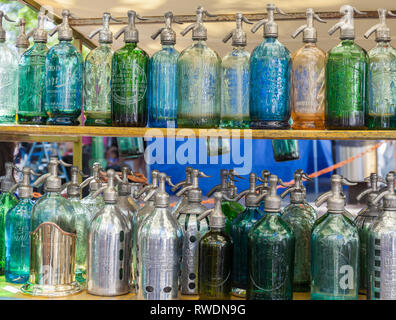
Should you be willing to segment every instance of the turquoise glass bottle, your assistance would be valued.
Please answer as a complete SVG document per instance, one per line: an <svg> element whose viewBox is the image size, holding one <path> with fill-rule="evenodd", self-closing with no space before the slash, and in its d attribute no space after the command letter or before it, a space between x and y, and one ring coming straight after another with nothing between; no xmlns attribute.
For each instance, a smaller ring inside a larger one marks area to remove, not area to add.
<svg viewBox="0 0 396 320"><path fill-rule="evenodd" d="M1 190L2 192L0 196L0 275L4 275L5 261L5 225L6 215L10 209L14 207L18 202L17 198L10 191L12 187L16 184L12 174L13 168L13 164L9 162L6 162L5 165L6 174L1 181Z"/></svg>
<svg viewBox="0 0 396 320"><path fill-rule="evenodd" d="M84 112L85 120L84 125L91 126L109 126L112 124L111 115L111 75L113 51L111 45L113 41L113 35L109 28L109 23L110 19L117 21L117 19L112 18L109 13L103 13L103 27L89 34L89 38L93 38L99 32L99 46L91 51L87 56L85 61L84 76Z"/></svg>
<svg viewBox="0 0 396 320"><path fill-rule="evenodd" d="M177 80L178 100L177 127L204 128L213 128L218 127L220 119L221 89L221 59L215 51L208 47L206 43L207 37L207 30L203 23L203 15L213 17L201 6L196 9L197 22L189 26L180 33L184 36L192 29L192 34L193 44L182 51L178 59L177 66Z"/></svg>
<svg viewBox="0 0 396 320"><path fill-rule="evenodd" d="M116 51L113 56L112 65L112 112L112 122L113 126L128 126L145 127L147 123L147 91L148 73L149 57L147 53L136 45L139 41L138 31L135 26L135 19L145 20L147 19L140 17L135 11L131 10L128 13L128 25L120 30L115 36L117 40L123 32L124 38L125 46Z"/></svg>
<svg viewBox="0 0 396 320"><path fill-rule="evenodd" d="M395 16L392 12L385 9L378 9L380 23L372 27L366 32L365 37L368 38L375 30L377 46L368 51L367 97L367 107L366 111L367 125L369 129L396 129L396 50L390 44L391 39L390 30L386 24L386 15Z"/></svg>
<svg viewBox="0 0 396 320"><path fill-rule="evenodd" d="M274 11L285 14L273 4L267 4L268 18L260 21L253 26L252 31L254 33L262 26L264 26L264 41L252 51L250 62L250 103L249 103L251 123L250 124L251 128L276 129L289 128L290 109L289 100L291 65L291 57L287 48L278 41L278 27L274 20Z"/></svg>
<svg viewBox="0 0 396 320"><path fill-rule="evenodd" d="M11 50L6 44L6 33L2 26L3 18L10 22L15 22L8 17L3 11L0 11L0 123L15 123L18 100L18 58L14 50Z"/></svg>
<svg viewBox="0 0 396 320"><path fill-rule="evenodd" d="M46 56L48 52L47 44L47 33L44 28L45 21L49 19L48 18L43 11L40 11L37 18L37 27L28 33L28 38L33 34L34 45L21 56L19 64L19 75L18 98L19 102L17 114L17 120L19 124L45 124L47 120L47 115L45 109L45 66Z"/></svg>
<svg viewBox="0 0 396 320"><path fill-rule="evenodd" d="M311 240L311 300L357 300L359 287L358 283L360 242L358 230L354 223L343 214L345 209L345 197L342 191L342 184L347 185L356 185L339 175L334 174L331 178L331 191L324 193L316 200L315 205L318 207L327 200L327 211L324 216L318 219L313 228Z"/></svg>
<svg viewBox="0 0 396 320"><path fill-rule="evenodd" d="M18 193L20 200L15 206L7 212L5 219L5 278L7 282L18 283L24 283L28 280L30 263L30 230L31 214L33 206L32 195L33 189L30 185L30 174L35 174L29 167L23 167L23 177L21 183L14 185L10 192L11 194L18 187L19 191Z"/></svg>
<svg viewBox="0 0 396 320"><path fill-rule="evenodd" d="M290 204L285 207L282 212L282 218L289 224L295 235L295 252L294 275L293 289L297 292L310 292L310 273L311 257L310 252L311 233L313 225L317 218L317 213L313 207L305 200L306 194L306 190L302 182L303 178L307 180L312 181L300 168L294 174L294 184L288 187L281 195L282 199L290 192Z"/></svg>
<svg viewBox="0 0 396 320"><path fill-rule="evenodd" d="M326 97L325 124L328 129L365 129L366 91L366 82L367 64L368 60L366 51L355 43L354 12L362 13L349 5L345 5L340 8L340 13L345 16L335 25L328 31L331 36L339 27L341 31L340 36L341 42L329 51L326 66Z"/></svg>
<svg viewBox="0 0 396 320"><path fill-rule="evenodd" d="M46 72L46 82L45 95L46 93L45 107L48 117L47 124L58 125L79 125L78 117L80 116L82 109L83 85L83 60L81 54L71 43L73 37L73 33L68 21L71 14L68 10L62 10L62 23L49 32L51 37L58 31L59 43L51 48L48 52L46 56L45 68Z"/></svg>
<svg viewBox="0 0 396 320"><path fill-rule="evenodd" d="M224 44L232 37L232 42L233 50L226 55L222 60L221 81L221 127L230 128L249 128L250 123L249 110L249 83L250 79L249 64L250 53L245 48L247 44L246 35L242 28L242 22L252 24L249 20L240 13L236 13L236 28L228 34L223 40Z"/></svg>
<svg viewBox="0 0 396 320"><path fill-rule="evenodd" d="M293 294L293 285L294 265L295 237L292 229L288 223L281 217L281 199L276 193L278 182L282 183L276 175L271 174L269 178L269 189L265 196L265 200L264 215L253 227L249 232L248 237L248 251L247 255L248 263L248 281L246 295L247 300L292 300Z"/></svg>
<svg viewBox="0 0 396 320"><path fill-rule="evenodd" d="M154 41L160 34L162 48L151 57L149 65L149 97L148 101L149 127L176 128L177 108L177 60L179 56L179 52L173 47L176 43L176 34L171 26L172 22L180 23L173 16L173 12L166 12L164 16L165 20L165 27L163 27L151 36Z"/></svg>
<svg viewBox="0 0 396 320"><path fill-rule="evenodd" d="M231 272L233 252L233 243L231 237L224 231L226 218L221 209L222 197L221 191L214 193L215 207L201 214L197 219L200 221L210 214L209 221L210 230L200 239L199 244L199 298L203 300L226 300L231 298Z"/></svg>
<svg viewBox="0 0 396 320"><path fill-rule="evenodd" d="M241 192L235 198L231 199L223 195L224 198L229 201L237 201L245 195L245 203L246 209L232 221L230 234L234 243L233 254L232 281L232 293L237 296L245 298L249 274L248 273L248 261L247 257L248 245L248 234L253 226L264 214L257 208L264 197L265 193L260 195L256 193L256 183L257 177L255 173L250 173L249 178L249 189Z"/></svg>

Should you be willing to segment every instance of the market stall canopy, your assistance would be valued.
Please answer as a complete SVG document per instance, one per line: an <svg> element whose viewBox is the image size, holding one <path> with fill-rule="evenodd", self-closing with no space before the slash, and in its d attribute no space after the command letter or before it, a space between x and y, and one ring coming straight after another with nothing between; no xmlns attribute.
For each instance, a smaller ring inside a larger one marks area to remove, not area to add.
<svg viewBox="0 0 396 320"><path fill-rule="evenodd" d="M79 18L71 21L73 28L87 38L92 31L99 27L91 24L101 21L102 12L110 12L114 17L126 19L128 10L134 10L143 17L155 17L156 21L167 11L173 11L174 15L194 15L197 7L201 5L212 14L233 14L239 12L256 15L256 21L265 17L266 9L266 4L273 1L253 0L192 0L188 1L180 0L17 0L37 9L43 5L52 7L56 16L60 17L62 9L68 9ZM282 16L284 20L279 20L279 39L291 52L301 47L302 39L301 35L294 39L290 36L297 28L306 23L302 18L307 7L312 7L323 18L328 22L326 24L314 22L318 33L318 45L326 51L335 46L339 41L339 31L329 37L328 30L339 20L320 13L329 12L339 12L340 7L345 4L349 4L362 11L370 12L374 18L368 18L359 19L359 15L355 15L356 37L356 42L367 50L375 45L374 34L368 41L363 37L364 33L374 25L378 23L378 19L375 13L378 8L385 8L396 12L396 4L394 0L378 0L374 2L370 0L278 0L274 3L286 13L300 13L297 20L289 20L290 18ZM207 22L206 26L208 30L208 45L215 50L222 56L231 49L231 41L225 45L222 40L227 33L235 28L235 22ZM151 55L160 48L159 39L153 41L150 36L160 28L163 24L147 21L138 25L140 42L139 46L145 50ZM177 41L176 48L180 51L191 44L191 33L183 37L179 33L190 23L186 23L182 25L174 24L173 28L177 33ZM264 31L260 30L254 34L250 31L251 25L245 25L244 28L247 34L248 44L247 49L251 51L262 41ZM391 30L392 39L396 39L396 19L389 17L387 23ZM113 45L116 50L123 45L121 36ZM112 23L111 29L114 33L124 26ZM97 39L92 39L93 44L97 44ZM282 17L276 14L275 19Z"/></svg>

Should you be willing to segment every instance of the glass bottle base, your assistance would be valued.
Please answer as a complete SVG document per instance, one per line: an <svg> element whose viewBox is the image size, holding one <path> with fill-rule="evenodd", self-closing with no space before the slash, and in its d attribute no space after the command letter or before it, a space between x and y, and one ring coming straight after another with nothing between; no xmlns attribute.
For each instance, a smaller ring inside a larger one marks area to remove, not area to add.
<svg viewBox="0 0 396 320"><path fill-rule="evenodd" d="M29 277L29 273L16 274L10 273L5 273L5 278L6 282L21 284L25 283L28 281Z"/></svg>
<svg viewBox="0 0 396 320"><path fill-rule="evenodd" d="M0 123L3 124L15 124L16 120L16 115L8 116L10 115L4 115L6 116L2 115L4 116L0 116Z"/></svg>
<svg viewBox="0 0 396 320"><path fill-rule="evenodd" d="M391 130L396 128L396 117L394 116L383 116L379 115L377 116L373 115L369 115L367 118L367 125L368 129L375 130Z"/></svg>
<svg viewBox="0 0 396 320"><path fill-rule="evenodd" d="M45 125L47 121L47 117L42 115L34 115L18 114L17 116L17 120L18 124L28 124L41 125Z"/></svg>
<svg viewBox="0 0 396 320"><path fill-rule="evenodd" d="M85 120L84 125L85 126L112 126L111 113L92 112L88 112L84 111Z"/></svg>
<svg viewBox="0 0 396 320"><path fill-rule="evenodd" d="M45 285L33 284L29 282L22 286L21 291L24 293L29 294L35 296L58 297L65 296L73 294L80 292L82 288L79 283L76 281L70 284L64 285Z"/></svg>
<svg viewBox="0 0 396 320"><path fill-rule="evenodd" d="M177 126L180 128L217 128L219 125L219 120L217 119L206 119L198 118L200 119L195 119L191 117L192 118L184 119L177 119Z"/></svg>
<svg viewBox="0 0 396 320"><path fill-rule="evenodd" d="M81 286L85 286L87 275L86 276L86 271L84 270L77 270L75 273L75 278L78 283L80 283Z"/></svg>
<svg viewBox="0 0 396 320"><path fill-rule="evenodd" d="M250 127L250 121L248 120L225 120L225 119L220 121L220 128L225 128L234 129L232 128L239 129L249 129Z"/></svg>
<svg viewBox="0 0 396 320"><path fill-rule="evenodd" d="M148 123L148 127L155 128L177 128L176 120L156 120L154 121L149 121Z"/></svg>
<svg viewBox="0 0 396 320"><path fill-rule="evenodd" d="M301 282L299 283L293 283L293 291L296 292L310 292L310 283L308 282Z"/></svg>
<svg viewBox="0 0 396 320"><path fill-rule="evenodd" d="M289 129L290 127L288 121L251 121L250 124L250 128L255 129Z"/></svg>
<svg viewBox="0 0 396 320"><path fill-rule="evenodd" d="M66 117L66 116L64 117L51 117L48 119L46 124L49 125L61 125L72 126L76 126L80 124L80 123L77 118Z"/></svg>
<svg viewBox="0 0 396 320"><path fill-rule="evenodd" d="M310 298L312 300L358 300L358 295L335 295L316 293L312 293L311 291Z"/></svg>
<svg viewBox="0 0 396 320"><path fill-rule="evenodd" d="M148 123L134 122L126 122L116 121L112 121L112 126L117 127L146 127L146 124Z"/></svg>
<svg viewBox="0 0 396 320"><path fill-rule="evenodd" d="M238 288L232 288L232 295L237 296L235 297L246 298L246 289Z"/></svg>
<svg viewBox="0 0 396 320"><path fill-rule="evenodd" d="M308 121L300 122L302 121L296 122L293 122L292 127L293 130L321 130L325 129L325 125L324 121Z"/></svg>
<svg viewBox="0 0 396 320"><path fill-rule="evenodd" d="M325 124L326 128L326 129L339 130L354 130L367 129L364 122L362 121L357 121L356 119L352 118L346 118L348 119L340 118L334 118L330 119L327 119Z"/></svg>

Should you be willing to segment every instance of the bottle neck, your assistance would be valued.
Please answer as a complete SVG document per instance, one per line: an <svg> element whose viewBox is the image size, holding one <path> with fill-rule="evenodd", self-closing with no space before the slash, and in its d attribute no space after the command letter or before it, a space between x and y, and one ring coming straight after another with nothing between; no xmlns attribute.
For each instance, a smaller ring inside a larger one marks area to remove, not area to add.
<svg viewBox="0 0 396 320"><path fill-rule="evenodd" d="M219 232L217 233L224 231L224 227L220 228L221 227L214 227L210 226L210 231L215 232Z"/></svg>
<svg viewBox="0 0 396 320"><path fill-rule="evenodd" d="M265 36L264 39L265 42L268 43L274 43L278 41L277 38L278 37L272 36Z"/></svg>
<svg viewBox="0 0 396 320"><path fill-rule="evenodd" d="M207 46L206 43L206 41L204 40L193 40L193 42L194 46L198 45L203 46Z"/></svg>
<svg viewBox="0 0 396 320"><path fill-rule="evenodd" d="M162 46L162 50L167 50L174 49L174 45L164 44Z"/></svg>
<svg viewBox="0 0 396 320"><path fill-rule="evenodd" d="M349 46L354 44L354 39L341 39L341 45Z"/></svg>
<svg viewBox="0 0 396 320"><path fill-rule="evenodd" d="M126 48L131 48L133 49L137 47L137 43L135 42L126 42L125 45Z"/></svg>

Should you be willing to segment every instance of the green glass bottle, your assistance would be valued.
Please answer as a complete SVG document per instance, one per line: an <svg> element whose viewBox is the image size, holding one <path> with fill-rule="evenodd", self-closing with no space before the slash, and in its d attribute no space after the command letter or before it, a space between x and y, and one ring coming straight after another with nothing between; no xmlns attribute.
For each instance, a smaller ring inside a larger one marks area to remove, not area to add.
<svg viewBox="0 0 396 320"><path fill-rule="evenodd" d="M331 191L325 193L318 197L314 204L318 207L327 200L327 211L324 216L318 219L313 228L311 242L311 300L358 300L358 270L360 242L357 228L353 222L343 214L345 209L345 197L342 191L342 184L347 185L357 185L339 175L335 174L331 178Z"/></svg>
<svg viewBox="0 0 396 320"><path fill-rule="evenodd" d="M282 217L291 227L295 235L295 253L294 276L294 281L293 285L294 291L301 292L310 292L310 268L311 260L310 251L311 231L315 221L317 218L317 213L313 207L305 200L306 194L306 190L302 182L303 178L307 180L312 181L300 168L294 174L294 184L290 186L281 194L281 198L284 198L290 192L290 204L283 209L282 213Z"/></svg>
<svg viewBox="0 0 396 320"><path fill-rule="evenodd" d="M279 162L282 161L298 160L300 157L298 141L296 140L283 140L274 139L272 142L273 154L275 161Z"/></svg>
<svg viewBox="0 0 396 320"><path fill-rule="evenodd" d="M131 10L128 13L128 25L119 31L115 36L117 40L123 32L124 38L125 46L115 52L113 56L112 65L112 105L111 109L113 126L130 126L145 127L147 123L147 107L146 102L148 69L149 57L147 53L136 45L139 42L138 31L135 26L135 19L146 20L138 15L135 11Z"/></svg>
<svg viewBox="0 0 396 320"><path fill-rule="evenodd" d="M1 182L1 190L2 192L0 196L0 275L4 275L5 267L5 220L7 212L17 204L18 202L17 198L9 191L16 183L14 179L12 174L13 168L13 164L9 162L5 162L5 169L6 173Z"/></svg>
<svg viewBox="0 0 396 320"><path fill-rule="evenodd" d="M231 273L233 250L233 243L231 237L224 231L226 218L222 211L221 205L222 201L222 192L215 192L214 196L215 202L215 207L201 214L197 219L200 221L210 214L209 221L210 230L199 240L199 271L198 275L199 279L199 298L202 300L223 300L230 299L231 295Z"/></svg>
<svg viewBox="0 0 396 320"><path fill-rule="evenodd" d="M45 124L48 118L45 109L45 61L48 50L47 43L47 33L44 28L45 21L49 19L42 10L40 11L37 18L37 27L28 33L28 38L33 34L34 45L21 56L19 64L19 75L18 96L19 102L17 114L17 120L19 124Z"/></svg>
<svg viewBox="0 0 396 320"><path fill-rule="evenodd" d="M329 129L365 129L366 89L366 77L368 60L366 51L354 42L355 36L353 16L354 12L361 13L359 10L348 5L341 6L340 12L344 15L340 22L333 26L329 31L330 36L340 27L341 33L340 37L341 42L335 47L329 51L326 66L326 99L327 101L325 115L326 127Z"/></svg>
<svg viewBox="0 0 396 320"><path fill-rule="evenodd" d="M292 229L288 223L281 216L281 199L276 193L278 182L282 183L276 175L271 174L269 180L269 189L265 197L264 215L253 227L249 232L248 237L248 281L246 293L247 300L291 300L293 297L294 254L295 246L295 237Z"/></svg>

